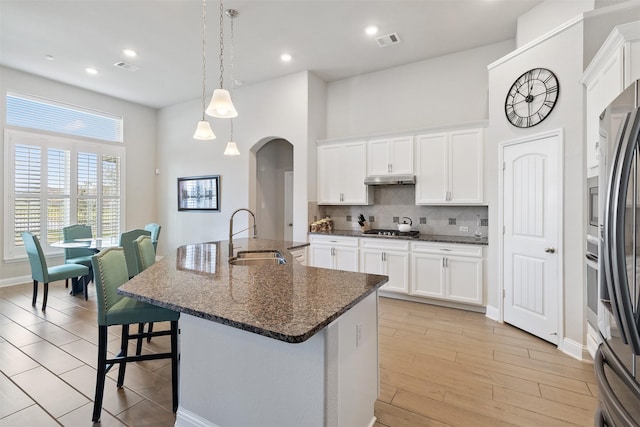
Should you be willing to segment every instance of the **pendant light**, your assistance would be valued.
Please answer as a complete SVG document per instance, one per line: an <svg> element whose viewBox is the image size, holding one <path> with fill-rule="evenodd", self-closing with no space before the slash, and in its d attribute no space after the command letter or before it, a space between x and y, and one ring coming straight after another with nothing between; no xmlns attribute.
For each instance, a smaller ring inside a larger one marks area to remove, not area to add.
<svg viewBox="0 0 640 427"><path fill-rule="evenodd" d="M206 20L206 0L203 0L202 7L202 19L203 23L202 30L202 72L203 76L202 81L202 119L198 122L196 130L193 136L194 139L199 140L214 140L216 137L212 130L209 122L205 118L205 108L206 86L206 57L205 50Z"/></svg>
<svg viewBox="0 0 640 427"><path fill-rule="evenodd" d="M230 75L233 88L234 76L234 18L237 17L238 13L235 9L230 9L226 11L227 16L229 16L231 20L231 29L230 34L231 38L230 51L230 56L231 70ZM232 117L230 120L230 140L227 144L223 155L233 156L240 155L236 142L234 142L233 133L234 125Z"/></svg>
<svg viewBox="0 0 640 427"><path fill-rule="evenodd" d="M205 113L213 117L224 118L230 118L237 117L238 114L234 106L228 91L223 88L223 75L224 71L223 60L224 47L223 34L223 2L220 0L220 33L219 37L220 45L220 53L219 60L220 64L219 89L215 89L210 103Z"/></svg>

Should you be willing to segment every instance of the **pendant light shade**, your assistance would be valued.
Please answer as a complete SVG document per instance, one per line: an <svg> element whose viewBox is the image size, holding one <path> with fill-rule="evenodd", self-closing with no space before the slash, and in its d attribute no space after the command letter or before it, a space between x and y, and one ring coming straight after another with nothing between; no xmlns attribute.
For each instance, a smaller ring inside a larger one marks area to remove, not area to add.
<svg viewBox="0 0 640 427"><path fill-rule="evenodd" d="M239 116L234 106L229 92L224 89L215 89L210 103L206 111L207 114L213 117L222 118L233 118Z"/></svg>
<svg viewBox="0 0 640 427"><path fill-rule="evenodd" d="M230 141L229 143L228 141L226 148L223 155L232 156L240 155L236 142Z"/></svg>
<svg viewBox="0 0 640 427"><path fill-rule="evenodd" d="M193 136L194 139L199 140L211 140L217 138L213 132L209 122L205 120L200 120L197 125L197 128Z"/></svg>
<svg viewBox="0 0 640 427"><path fill-rule="evenodd" d="M202 79L202 118L198 123L193 138L197 140L212 140L216 138L215 134L214 134L208 121L205 120L205 110L206 78L206 43L205 45L206 37L206 0L203 0L202 5Z"/></svg>

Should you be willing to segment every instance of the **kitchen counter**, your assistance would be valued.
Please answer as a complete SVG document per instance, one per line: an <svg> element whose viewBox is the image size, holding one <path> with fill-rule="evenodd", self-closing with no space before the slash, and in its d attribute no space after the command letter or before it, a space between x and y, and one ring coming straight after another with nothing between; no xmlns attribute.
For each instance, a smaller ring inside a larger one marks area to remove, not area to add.
<svg viewBox="0 0 640 427"><path fill-rule="evenodd" d="M488 246L488 237L477 238L470 236L435 235L433 234L421 234L417 237L413 238L409 237L406 238L394 236L384 236L373 234L366 234L358 230L334 230L330 232L313 232L308 234L328 235L343 236L365 238L373 238L416 241L421 241L443 243L478 245Z"/></svg>
<svg viewBox="0 0 640 427"><path fill-rule="evenodd" d="M278 250L287 261L281 265L244 266L228 264L228 241L184 245L122 285L119 293L156 305L181 312L179 323L180 333L179 404L174 427L231 426L295 426L316 427L339 426L369 426L375 424L374 407L379 389L378 358L378 288L388 281L387 276L314 268L299 264L290 251L308 245L258 239L234 239L234 251Z"/></svg>
<svg viewBox="0 0 640 427"><path fill-rule="evenodd" d="M290 343L298 343L306 340L344 313L368 295L374 292L388 280L386 276L322 269L300 265L289 251L309 245L304 243L296 243L258 239L234 239L234 252L274 249L283 254L287 264L266 266L235 266L228 263L228 242L209 242L181 246L172 254L166 257L120 287L118 293L159 306Z"/></svg>

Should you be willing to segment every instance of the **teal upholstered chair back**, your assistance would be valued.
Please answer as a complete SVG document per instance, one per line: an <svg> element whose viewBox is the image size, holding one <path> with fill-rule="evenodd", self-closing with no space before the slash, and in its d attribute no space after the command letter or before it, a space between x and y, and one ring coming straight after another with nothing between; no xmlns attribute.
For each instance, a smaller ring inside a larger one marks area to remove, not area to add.
<svg viewBox="0 0 640 427"><path fill-rule="evenodd" d="M45 257L38 238L30 232L22 232L22 237L28 257L32 273L32 279L40 282L47 283L49 282L48 271Z"/></svg>
<svg viewBox="0 0 640 427"><path fill-rule="evenodd" d="M119 244L124 250L127 267L130 277L137 275L141 271L138 267L138 263L134 246L134 241L141 236L151 236L151 232L146 230L139 229L135 229L122 233L120 236L120 240Z"/></svg>
<svg viewBox="0 0 640 427"><path fill-rule="evenodd" d="M157 244L159 237L161 229L160 225L155 223L151 223L145 225L144 229L151 232L151 240L153 244L154 248L154 249L157 253Z"/></svg>
<svg viewBox="0 0 640 427"><path fill-rule="evenodd" d="M87 238L92 238L92 231L90 226L77 224L62 228L64 242L72 242L76 239ZM95 252L87 248L68 248L64 249L65 257L65 261L69 259L88 256L92 256Z"/></svg>
<svg viewBox="0 0 640 427"><path fill-rule="evenodd" d="M138 271L141 272L153 265L155 261L155 252L150 236L139 236L134 242L134 249L136 253L136 257L138 262Z"/></svg>
<svg viewBox="0 0 640 427"><path fill-rule="evenodd" d="M102 251L92 257L92 266L95 273L95 281L97 298L98 314L98 325L108 325L108 311L125 296L117 294L117 288L121 285L129 280L129 274L127 269L124 251L121 247L113 247Z"/></svg>

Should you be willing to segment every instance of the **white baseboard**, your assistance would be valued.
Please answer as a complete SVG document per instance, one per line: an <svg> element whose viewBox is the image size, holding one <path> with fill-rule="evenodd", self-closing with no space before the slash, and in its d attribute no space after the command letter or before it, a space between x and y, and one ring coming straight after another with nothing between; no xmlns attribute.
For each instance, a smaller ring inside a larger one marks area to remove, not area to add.
<svg viewBox="0 0 640 427"><path fill-rule="evenodd" d="M179 407L176 413L176 421L173 427L220 427L215 424L191 412Z"/></svg>
<svg viewBox="0 0 640 427"><path fill-rule="evenodd" d="M588 323L587 334L587 350L589 355L591 359L595 359L595 354L597 349L601 342L601 338L598 332Z"/></svg>
<svg viewBox="0 0 640 427"><path fill-rule="evenodd" d="M565 337L558 349L566 354L571 356L578 360L584 361L584 353L587 348L580 343Z"/></svg>
<svg viewBox="0 0 640 427"><path fill-rule="evenodd" d="M369 424L368 423L368 427L373 427L375 424L377 420L378 419L374 416L371 420Z"/></svg>
<svg viewBox="0 0 640 427"><path fill-rule="evenodd" d="M499 322L500 316L499 308L488 305L486 307L486 317L495 321Z"/></svg>
<svg viewBox="0 0 640 427"><path fill-rule="evenodd" d="M0 287L4 287L11 286L28 283L32 283L32 279L30 275L26 275L24 276L15 277L4 279L0 279Z"/></svg>

